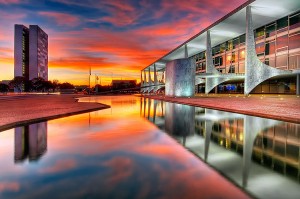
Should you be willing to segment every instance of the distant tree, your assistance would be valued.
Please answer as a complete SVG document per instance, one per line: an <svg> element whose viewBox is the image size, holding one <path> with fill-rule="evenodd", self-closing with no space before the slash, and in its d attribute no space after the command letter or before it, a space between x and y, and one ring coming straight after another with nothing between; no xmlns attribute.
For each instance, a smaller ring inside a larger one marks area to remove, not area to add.
<svg viewBox="0 0 300 199"><path fill-rule="evenodd" d="M52 82L53 89L54 93L55 91L59 86L59 80L54 79Z"/></svg>
<svg viewBox="0 0 300 199"><path fill-rule="evenodd" d="M39 77L35 78L34 78L30 81L32 81L32 86L33 90L38 91L40 91L44 89L45 80L43 78Z"/></svg>
<svg viewBox="0 0 300 199"><path fill-rule="evenodd" d="M19 92L21 92L25 86L26 81L25 77L21 76L17 76L13 78L9 83L9 85L13 87Z"/></svg>
<svg viewBox="0 0 300 199"><path fill-rule="evenodd" d="M52 82L50 81L44 81L42 87L45 91L49 92L50 88L51 89L55 90L54 89L53 87L54 87Z"/></svg>
<svg viewBox="0 0 300 199"><path fill-rule="evenodd" d="M0 92L3 93L7 93L9 90L9 86L5 84L1 83L0 84Z"/></svg>
<svg viewBox="0 0 300 199"><path fill-rule="evenodd" d="M74 89L74 85L70 83L66 82L65 83L59 84L59 88L62 89Z"/></svg>

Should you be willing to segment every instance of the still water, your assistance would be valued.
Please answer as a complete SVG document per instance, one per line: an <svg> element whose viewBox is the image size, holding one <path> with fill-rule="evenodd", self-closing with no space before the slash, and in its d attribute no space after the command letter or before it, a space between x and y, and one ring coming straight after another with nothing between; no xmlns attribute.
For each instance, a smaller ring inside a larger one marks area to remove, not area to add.
<svg viewBox="0 0 300 199"><path fill-rule="evenodd" d="M90 102L98 102L110 105L109 109L33 124L0 132L0 198L245 198L249 197L238 188L239 187L254 196L260 198L300 198L300 186L299 182L300 174L300 125L238 114L164 102L131 96L107 97L83 98L79 101Z"/></svg>

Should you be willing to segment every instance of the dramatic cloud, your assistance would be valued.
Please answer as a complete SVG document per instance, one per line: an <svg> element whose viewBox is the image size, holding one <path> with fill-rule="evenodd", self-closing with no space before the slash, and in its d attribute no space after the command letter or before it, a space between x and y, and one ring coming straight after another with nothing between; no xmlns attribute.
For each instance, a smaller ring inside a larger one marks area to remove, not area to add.
<svg viewBox="0 0 300 199"><path fill-rule="evenodd" d="M0 0L0 14L2 18L0 25L0 59L6 63L0 65L0 79L10 79L13 75L13 30L14 24L37 24L49 34L49 74L50 80L59 77L61 81L70 81L76 84L86 84L86 73L91 65L94 73L101 73L106 80L113 72L116 77L125 77L138 79L140 75L140 70L153 62L226 14L247 0L233 0L229 3L224 0L211 1L207 0L193 0L186 2L179 0L164 0L160 1L110 0L99 1L95 0L80 1L72 0L49 0L49 3L26 1L19 2L22 6L16 1ZM23 6L27 4L31 6Z"/></svg>
<svg viewBox="0 0 300 199"><path fill-rule="evenodd" d="M78 25L80 21L78 17L68 14L56 12L39 12L40 15L43 16L54 19L58 25L62 26L66 25L67 26L76 26Z"/></svg>

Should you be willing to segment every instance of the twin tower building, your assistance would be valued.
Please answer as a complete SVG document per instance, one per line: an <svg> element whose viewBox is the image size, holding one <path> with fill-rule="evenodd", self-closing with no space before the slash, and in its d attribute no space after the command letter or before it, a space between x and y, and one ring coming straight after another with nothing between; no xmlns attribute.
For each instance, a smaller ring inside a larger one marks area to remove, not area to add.
<svg viewBox="0 0 300 199"><path fill-rule="evenodd" d="M41 77L45 80L48 80L48 35L37 25L30 25L29 28L23 25L15 24L14 45L14 77L23 76L27 80L31 80L35 78Z"/></svg>

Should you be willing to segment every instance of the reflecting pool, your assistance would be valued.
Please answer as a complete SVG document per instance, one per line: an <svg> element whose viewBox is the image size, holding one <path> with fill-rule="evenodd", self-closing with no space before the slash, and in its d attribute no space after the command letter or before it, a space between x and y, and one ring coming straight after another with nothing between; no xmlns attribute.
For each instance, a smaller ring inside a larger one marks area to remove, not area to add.
<svg viewBox="0 0 300 199"><path fill-rule="evenodd" d="M170 103L131 96L109 96L105 97L93 97L79 99L83 102L99 102L112 106L108 109L27 125L0 132L0 198L184 198L249 198L240 188L254 196L260 198L296 198L300 195L299 172L299 149L300 125L243 115Z"/></svg>
<svg viewBox="0 0 300 199"><path fill-rule="evenodd" d="M291 123L245 115L172 103L168 103L161 101L143 99L142 108L142 115L161 129L170 135L190 151L202 159L206 163L214 168L231 181L252 195L258 198L300 198L300 124Z"/></svg>

